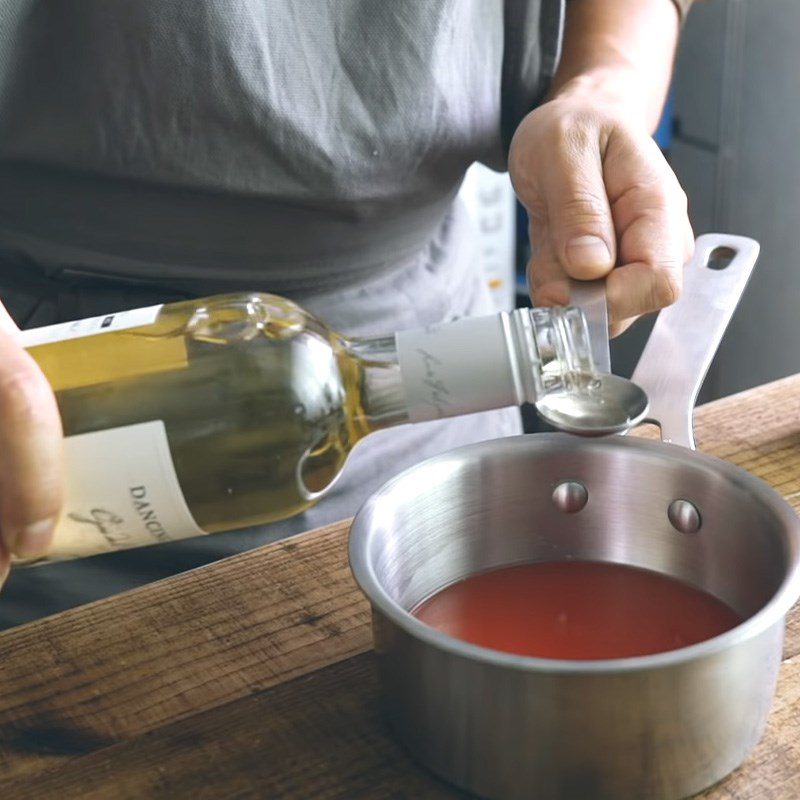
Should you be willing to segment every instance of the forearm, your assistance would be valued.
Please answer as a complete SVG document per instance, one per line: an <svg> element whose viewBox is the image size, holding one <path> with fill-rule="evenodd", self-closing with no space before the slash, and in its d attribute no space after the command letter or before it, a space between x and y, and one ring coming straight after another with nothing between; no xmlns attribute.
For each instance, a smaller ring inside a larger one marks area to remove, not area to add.
<svg viewBox="0 0 800 800"><path fill-rule="evenodd" d="M569 92L586 92L595 97L607 97L609 102L620 102L651 131L657 126L670 81L680 24L680 16L673 0L569 0L561 61L553 81L550 97Z"/></svg>

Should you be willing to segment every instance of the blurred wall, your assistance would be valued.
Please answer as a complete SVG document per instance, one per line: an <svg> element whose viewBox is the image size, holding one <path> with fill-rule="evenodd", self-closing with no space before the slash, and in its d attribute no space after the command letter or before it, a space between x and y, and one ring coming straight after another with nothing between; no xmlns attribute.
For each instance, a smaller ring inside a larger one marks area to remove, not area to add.
<svg viewBox="0 0 800 800"><path fill-rule="evenodd" d="M673 81L674 131L668 156L689 197L690 214L696 233L720 231L751 236L762 244L761 255L754 275L708 376L702 398L712 399L800 371L800 0L703 0L695 4L687 20Z"/></svg>

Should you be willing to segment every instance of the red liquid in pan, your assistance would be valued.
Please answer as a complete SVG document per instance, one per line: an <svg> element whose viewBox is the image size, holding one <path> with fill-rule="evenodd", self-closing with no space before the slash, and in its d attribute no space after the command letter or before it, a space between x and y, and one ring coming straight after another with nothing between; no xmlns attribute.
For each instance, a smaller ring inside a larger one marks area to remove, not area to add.
<svg viewBox="0 0 800 800"><path fill-rule="evenodd" d="M740 616L714 596L652 571L611 563L569 561L536 563L506 567L469 577L431 596L412 611L420 620L452 636L488 648L522 655L575 660L633 657L667 651L697 643L727 631L742 621Z"/></svg>

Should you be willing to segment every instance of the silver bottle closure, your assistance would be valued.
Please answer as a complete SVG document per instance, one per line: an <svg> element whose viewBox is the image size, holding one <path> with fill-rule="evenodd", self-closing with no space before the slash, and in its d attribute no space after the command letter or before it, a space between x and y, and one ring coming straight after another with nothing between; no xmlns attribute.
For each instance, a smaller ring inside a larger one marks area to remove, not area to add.
<svg viewBox="0 0 800 800"><path fill-rule="evenodd" d="M593 369L586 328L582 314L575 308L536 308L465 319L421 329L401 332L396 335L398 357L410 420L418 422L536 401L548 392L571 388L575 375L582 375L584 382L592 377Z"/></svg>
<svg viewBox="0 0 800 800"><path fill-rule="evenodd" d="M647 411L647 398L641 390L629 381L613 375L598 375L594 368L587 325L582 312L574 307L516 309L485 317L467 318L423 329L401 332L396 335L398 358L410 421L415 422L435 419L533 402L542 416L557 427L581 435L600 435L621 431L638 422Z"/></svg>

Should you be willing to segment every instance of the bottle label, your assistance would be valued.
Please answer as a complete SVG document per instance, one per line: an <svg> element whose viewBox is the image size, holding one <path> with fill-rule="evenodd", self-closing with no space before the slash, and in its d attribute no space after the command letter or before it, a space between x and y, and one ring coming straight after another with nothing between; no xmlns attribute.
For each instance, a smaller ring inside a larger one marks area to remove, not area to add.
<svg viewBox="0 0 800 800"><path fill-rule="evenodd" d="M436 326L396 333L399 366L406 397L410 422L417 422L521 404L524 398L517 361L514 355L508 314L502 313L489 316L462 319Z"/></svg>
<svg viewBox="0 0 800 800"><path fill-rule="evenodd" d="M203 535L204 531L197 526L186 503L179 485L168 444L164 423L159 420L66 437L65 453L68 466L66 502L47 561L69 559Z"/></svg>
<svg viewBox="0 0 800 800"><path fill-rule="evenodd" d="M28 348L60 341L116 331L151 324L156 320L163 305L157 305L148 307L99 316L27 330L20 332L18 340L22 347Z"/></svg>

